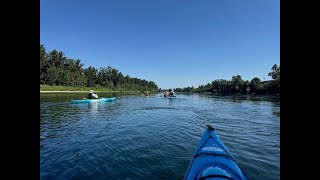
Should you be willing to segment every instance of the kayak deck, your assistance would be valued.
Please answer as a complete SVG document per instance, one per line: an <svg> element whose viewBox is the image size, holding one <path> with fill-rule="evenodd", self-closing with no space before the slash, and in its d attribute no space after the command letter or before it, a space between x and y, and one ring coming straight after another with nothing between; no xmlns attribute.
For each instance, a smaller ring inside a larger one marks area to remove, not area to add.
<svg viewBox="0 0 320 180"><path fill-rule="evenodd" d="M212 127L207 125L208 129L204 133L200 142L195 151L193 158L190 163L185 177L186 180L193 179L229 179L244 180L249 179L247 176L237 163L226 147L219 138L214 131Z"/></svg>
<svg viewBox="0 0 320 180"><path fill-rule="evenodd" d="M75 100L71 100L72 103L88 103L99 102L103 102L114 101L112 100L116 99L116 97L111 97L113 98L107 98L93 99L89 99Z"/></svg>

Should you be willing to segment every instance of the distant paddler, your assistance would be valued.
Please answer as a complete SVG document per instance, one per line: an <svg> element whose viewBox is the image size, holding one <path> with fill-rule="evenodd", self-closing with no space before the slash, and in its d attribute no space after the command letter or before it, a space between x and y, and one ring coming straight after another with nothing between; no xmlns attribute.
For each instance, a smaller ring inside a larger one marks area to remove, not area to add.
<svg viewBox="0 0 320 180"><path fill-rule="evenodd" d="M92 90L90 90L88 94L88 99L98 99L98 95Z"/></svg>
<svg viewBox="0 0 320 180"><path fill-rule="evenodd" d="M174 90L173 89L169 89L169 94L170 96L174 96Z"/></svg>

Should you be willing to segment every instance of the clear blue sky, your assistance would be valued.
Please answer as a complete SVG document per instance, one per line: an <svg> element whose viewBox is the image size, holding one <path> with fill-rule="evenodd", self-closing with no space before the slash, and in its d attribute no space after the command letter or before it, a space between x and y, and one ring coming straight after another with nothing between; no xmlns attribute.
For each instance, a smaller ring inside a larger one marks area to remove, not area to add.
<svg viewBox="0 0 320 180"><path fill-rule="evenodd" d="M258 77L262 80L269 80L268 72L274 64L280 64L280 0L91 0L40 0L40 43L45 45L47 52L54 49L64 52L67 57L80 60L85 66L104 67L111 66L117 69L125 75L153 81L161 88L171 88L191 86L197 87L202 84L210 83L216 79L231 79L233 75L241 75L243 79L250 80L254 77Z"/></svg>

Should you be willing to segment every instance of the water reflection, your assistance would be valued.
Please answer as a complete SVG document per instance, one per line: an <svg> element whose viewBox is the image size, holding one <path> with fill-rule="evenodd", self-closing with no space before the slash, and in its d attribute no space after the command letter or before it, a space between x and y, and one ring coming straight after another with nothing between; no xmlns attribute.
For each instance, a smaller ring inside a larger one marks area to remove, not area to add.
<svg viewBox="0 0 320 180"><path fill-rule="evenodd" d="M91 113L97 113L98 111L98 107L99 103L95 102L97 103L89 103L88 108Z"/></svg>

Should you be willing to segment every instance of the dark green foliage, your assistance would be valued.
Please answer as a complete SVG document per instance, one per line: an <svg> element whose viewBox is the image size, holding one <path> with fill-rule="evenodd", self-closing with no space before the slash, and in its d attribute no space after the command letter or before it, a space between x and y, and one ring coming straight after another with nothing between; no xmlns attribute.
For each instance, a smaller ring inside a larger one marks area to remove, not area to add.
<svg viewBox="0 0 320 180"><path fill-rule="evenodd" d="M252 79L250 83L250 93L254 94L258 94L262 92L263 88L263 86L261 84L261 80L258 78L256 77Z"/></svg>
<svg viewBox="0 0 320 180"><path fill-rule="evenodd" d="M240 75L236 75L238 76L233 76L231 82L231 92L234 93L241 93L242 91L243 81Z"/></svg>
<svg viewBox="0 0 320 180"><path fill-rule="evenodd" d="M279 68L276 64L271 68L272 72L268 73L268 76L271 76L273 80L269 81L265 81L263 82L258 78L257 77L253 78L250 82L247 80L243 81L240 75L235 76L234 75L230 81L228 80L220 79L212 81L212 83L208 83L207 85L201 85L197 88L193 88L191 89L190 87L184 88L176 88L175 91L180 92L201 92L224 93L231 93L254 94L279 94L280 92L280 65Z"/></svg>
<svg viewBox="0 0 320 180"><path fill-rule="evenodd" d="M135 78L131 78L127 75L126 77L120 72L116 69L109 66L97 69L91 66L84 69L82 64L80 60L76 60L65 57L64 53L56 50L47 53L44 45L40 44L40 84L53 85L63 86L78 87L97 87L101 86L111 90L118 91L142 91L147 90L151 92L153 91L157 91L158 87L153 81L148 81L141 79Z"/></svg>
<svg viewBox="0 0 320 180"><path fill-rule="evenodd" d="M269 72L268 75L269 76L273 77L272 78L272 79L277 80L279 77L280 79L280 66L278 67L275 63L274 66L271 68L272 72Z"/></svg>
<svg viewBox="0 0 320 180"><path fill-rule="evenodd" d="M194 88L193 85L192 87L181 88L177 88L173 90L176 92L193 92Z"/></svg>

